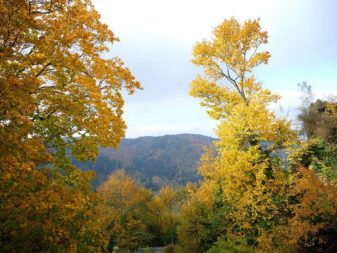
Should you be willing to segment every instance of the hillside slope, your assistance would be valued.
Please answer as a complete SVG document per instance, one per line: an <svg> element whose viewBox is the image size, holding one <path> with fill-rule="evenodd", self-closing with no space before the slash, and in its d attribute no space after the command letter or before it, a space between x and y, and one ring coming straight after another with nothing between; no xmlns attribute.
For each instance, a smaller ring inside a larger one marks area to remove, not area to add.
<svg viewBox="0 0 337 253"><path fill-rule="evenodd" d="M99 185L103 181L107 178L107 176L117 169L124 169L135 179L146 186L154 189L158 189L167 183L175 185L178 184L185 184L190 181L192 182L196 181L198 177L196 171L197 166L204 147L213 145L214 138L200 135L190 134L180 134L178 135L168 135L156 137L141 137L133 139L124 139L120 145L118 151L110 148L101 148L98 156L96 162L85 162L72 161L75 165L84 170L88 170L92 169L96 171L97 176L94 182L95 186Z"/></svg>

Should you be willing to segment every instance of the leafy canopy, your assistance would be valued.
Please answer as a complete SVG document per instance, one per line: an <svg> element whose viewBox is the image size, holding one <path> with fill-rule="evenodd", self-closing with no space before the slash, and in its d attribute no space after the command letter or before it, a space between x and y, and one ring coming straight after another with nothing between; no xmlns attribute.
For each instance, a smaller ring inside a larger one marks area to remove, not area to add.
<svg viewBox="0 0 337 253"><path fill-rule="evenodd" d="M296 140L296 133L290 129L290 123L285 119L280 119L272 112L268 110L268 105L278 100L279 96L263 88L253 75L253 69L259 65L268 63L270 53L259 48L268 41L267 32L262 31L258 20L249 20L241 24L233 18L225 21L214 29L211 40L197 43L193 51L193 63L203 68L203 74L197 76L191 85L190 94L201 100L201 105L207 107L210 117L219 120L217 131L220 140L216 142L217 149L215 153L208 150L202 158L200 165L200 174L205 178L199 189L191 195L191 201L202 203L205 209L216 210L209 215L199 213L195 220L206 220L214 230L210 235L208 230L204 231L196 240L195 244L186 245L185 250L192 251L196 248L209 248L209 243L216 243L217 237L221 237L224 241L229 242L234 238L243 238L244 243L253 248L258 247L258 238L261 231L269 231L272 226L281 222L279 218L286 201L286 194L287 174L278 152L292 146ZM185 221L180 229L184 238L193 235L188 233L190 224ZM187 203L183 209L185 213L192 213L196 208ZM186 220L193 221L192 217Z"/></svg>
<svg viewBox="0 0 337 253"><path fill-rule="evenodd" d="M0 0L0 170L0 236L1 252L100 252L106 243L102 205L96 193L92 192L90 185L94 173L83 173L71 166L66 156L70 151L74 157L84 160L96 158L98 145L116 147L123 136L126 125L122 118L123 92L130 94L141 87L118 57L109 59L105 56L112 44L118 40L105 24L100 22L100 17L90 0Z"/></svg>

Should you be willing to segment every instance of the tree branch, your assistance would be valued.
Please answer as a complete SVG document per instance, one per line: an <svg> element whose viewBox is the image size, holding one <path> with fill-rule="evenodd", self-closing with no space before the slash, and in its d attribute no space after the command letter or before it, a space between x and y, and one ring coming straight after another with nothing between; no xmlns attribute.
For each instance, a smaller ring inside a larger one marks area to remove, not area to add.
<svg viewBox="0 0 337 253"><path fill-rule="evenodd" d="M35 76L35 77L39 77L43 72L46 68L50 66L52 62L50 62L48 63L42 67L42 68Z"/></svg>

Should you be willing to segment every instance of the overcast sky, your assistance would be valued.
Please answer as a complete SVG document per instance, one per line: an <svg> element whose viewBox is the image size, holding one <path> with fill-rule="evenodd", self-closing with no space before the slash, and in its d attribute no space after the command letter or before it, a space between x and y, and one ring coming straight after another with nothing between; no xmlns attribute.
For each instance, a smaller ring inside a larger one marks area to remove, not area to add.
<svg viewBox="0 0 337 253"><path fill-rule="evenodd" d="M134 75L142 84L144 90L126 98L124 117L128 126L126 137L151 136L182 133L195 133L215 136L214 130L217 122L209 119L204 108L199 107L199 102L188 95L189 85L198 72L191 62L191 54L193 46L197 41L210 38L212 30L224 20L233 17L241 21L248 19L261 18L260 24L269 34L269 44L265 47L272 55L268 65L259 66L255 72L256 77L268 88L284 96L279 104L283 106L285 113L295 114L300 102L297 83L305 81L312 86L318 97L323 97L331 93L336 93L337 83L337 1L329 0L202 0L93 0L94 4L102 17L102 21L119 37L120 41L113 46L109 55L120 57L131 70Z"/></svg>

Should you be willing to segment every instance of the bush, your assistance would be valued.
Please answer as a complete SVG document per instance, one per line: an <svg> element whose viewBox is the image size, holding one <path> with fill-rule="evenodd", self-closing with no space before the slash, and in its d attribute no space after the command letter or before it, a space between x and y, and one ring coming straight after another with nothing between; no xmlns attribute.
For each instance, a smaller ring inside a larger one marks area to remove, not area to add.
<svg viewBox="0 0 337 253"><path fill-rule="evenodd" d="M171 245L168 245L165 249L164 253L175 253L175 246L173 244L169 244Z"/></svg>
<svg viewBox="0 0 337 253"><path fill-rule="evenodd" d="M230 239L218 238L217 242L206 252L209 253L253 253L253 249L247 245L247 243L245 239L238 239L232 240Z"/></svg>

